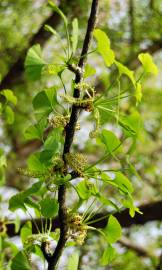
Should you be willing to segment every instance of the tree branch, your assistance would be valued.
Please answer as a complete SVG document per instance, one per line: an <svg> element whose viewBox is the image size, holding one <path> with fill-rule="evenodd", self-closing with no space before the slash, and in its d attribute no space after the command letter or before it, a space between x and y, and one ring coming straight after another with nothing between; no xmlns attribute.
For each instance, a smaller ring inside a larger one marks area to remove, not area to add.
<svg viewBox="0 0 162 270"><path fill-rule="evenodd" d="M152 255L145 249L144 248L133 243L127 238L126 237L122 237L118 242L120 244L124 247L126 247L126 248L131 250L135 252L138 256L143 257L152 257Z"/></svg>
<svg viewBox="0 0 162 270"><path fill-rule="evenodd" d="M130 218L128 209L123 210L119 213L114 214L115 216L118 220L122 227L128 228L132 226L133 225L143 225L148 222L153 221L162 221L162 210L161 212L162 206L162 201L156 201L158 202L149 203L139 206L139 209L144 213L141 215L137 213L136 214L134 218ZM102 213L95 215L92 219L92 224L90 225L96 228L103 228L106 226L108 218L104 216L108 216L108 213ZM7 233L9 237L12 237L20 234L20 230L17 232L15 232L15 225L12 223L6 225L7 227ZM52 220L52 231L56 230L55 229L60 227L60 221L58 217L56 217L56 218ZM42 225L40 219L34 219L37 224L37 225L41 232ZM37 233L37 230L32 220L31 219L33 233ZM20 229L25 223L29 220L23 220L22 219ZM103 219L97 222L94 220L104 217ZM43 221L45 226L45 218Z"/></svg>
<svg viewBox="0 0 162 270"><path fill-rule="evenodd" d="M66 185L61 185L58 189L58 197L59 209L60 231L60 236L55 250L53 254L49 257L45 253L45 249L42 249L46 259L47 259L48 263L48 270L53 270L56 266L65 246L67 239L68 235L67 212L65 201L66 189ZM82 78L82 69L84 65L88 51L92 35L93 29L94 29L97 15L98 5L98 0L93 0L92 3L90 15L88 22L87 29L85 37L83 44L83 46L78 65L79 68L77 73L76 74L75 83L77 84L81 82ZM78 119L79 110L80 110L77 106L73 105L69 123L68 124L65 129L65 141L64 145L63 158L66 166L66 162L65 155L70 152L70 150L73 140L75 131L75 127ZM73 96L78 98L80 94L79 89L75 88Z"/></svg>

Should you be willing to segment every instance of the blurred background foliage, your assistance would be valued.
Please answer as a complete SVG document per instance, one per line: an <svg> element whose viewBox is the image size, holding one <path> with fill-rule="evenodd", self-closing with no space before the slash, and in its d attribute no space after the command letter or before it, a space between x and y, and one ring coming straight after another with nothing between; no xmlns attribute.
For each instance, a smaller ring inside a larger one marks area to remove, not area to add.
<svg viewBox="0 0 162 270"><path fill-rule="evenodd" d="M137 205L141 205L145 203L151 203L162 200L162 124L162 50L162 0L101 0L97 26L107 33L111 41L111 47L115 52L118 60L129 67L137 70L140 75L139 63L136 56L140 53L148 51L154 58L159 70L158 77L144 76L142 90L143 96L142 101L138 108L140 112L142 127L139 133L138 140L130 160L134 165L140 177L136 174L131 178L135 188L135 197ZM43 25L49 22L61 35L63 45L65 41L62 21L48 8L46 0L0 0L0 71L2 79L1 89L12 89L18 100L17 105L13 107L15 115L14 123L10 125L2 118L0 122L0 146L7 158L7 169L1 171L1 201L7 200L3 195L4 186L8 188L21 190L31 182L28 178L21 176L17 173L17 167L25 167L28 155L40 147L38 141L26 142L24 136L24 129L34 121L32 106L32 99L35 94L47 86L57 85L61 89L61 83L54 75L43 76L40 81L30 81L26 78L23 65L25 56L29 47L36 43L40 43L43 51L43 58L49 63L57 61L62 52L61 43L57 37L45 32ZM97 236L93 235L82 248L81 253L82 269L86 270L95 269L133 270L138 268L142 270L162 269L158 266L162 243L161 223L154 221L141 226L135 225L123 230L125 235L129 240L130 246L123 243L118 243L119 256L110 266L104 267L96 266L97 258L101 258L100 247L104 245L101 239L96 241ZM81 48L87 20L90 0L63 0L57 2L69 19L78 18L80 31L79 47ZM101 150L94 147L94 141L88 138L88 126L92 127L87 113L83 114L81 120L82 129L76 136L76 142L75 147L86 153L89 161L95 161ZM113 80L115 70L109 70L105 68L101 73L102 62L96 54L89 54L88 62L95 67L97 76L93 79L97 90L100 94ZM132 105L136 101L131 97L122 100L120 104L120 112L131 114L134 110ZM110 114L105 114L103 124L113 130L113 121ZM117 93L117 86L115 86L106 94L110 97ZM67 86L71 79L71 75L67 72L63 77ZM122 85L122 91L130 87L129 82L125 79ZM138 249L133 248L133 245L145 250L145 255L139 255ZM108 189L107 196L111 197L115 190ZM120 128L115 130L120 136ZM109 163L111 167L117 165ZM131 93L132 89L126 93Z"/></svg>

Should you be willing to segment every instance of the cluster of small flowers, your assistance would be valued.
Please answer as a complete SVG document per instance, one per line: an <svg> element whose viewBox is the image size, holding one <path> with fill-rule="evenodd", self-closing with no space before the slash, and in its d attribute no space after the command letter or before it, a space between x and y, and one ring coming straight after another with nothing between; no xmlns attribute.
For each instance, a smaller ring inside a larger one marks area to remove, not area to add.
<svg viewBox="0 0 162 270"><path fill-rule="evenodd" d="M94 94L94 87L93 87L87 83L83 82L80 83L76 84L75 83L75 88L79 89L81 91L82 90L83 91L87 90Z"/></svg>
<svg viewBox="0 0 162 270"><path fill-rule="evenodd" d="M46 251L48 248L48 253L50 253L50 243L49 236L46 234L37 234L29 236L28 236L24 244L25 252L27 257L29 261L30 262L31 262L31 258L33 247L33 245L37 245L41 246L43 242L44 244L45 242L46 247Z"/></svg>
<svg viewBox="0 0 162 270"><path fill-rule="evenodd" d="M55 169L59 169L63 167L64 166L64 162L60 155L54 155L52 158L52 162L53 166Z"/></svg>
<svg viewBox="0 0 162 270"><path fill-rule="evenodd" d="M82 221L82 216L72 213L74 214L69 214L68 222L69 230L69 237L73 240L79 245L82 245L84 242L87 235L87 225L83 224Z"/></svg>
<svg viewBox="0 0 162 270"><path fill-rule="evenodd" d="M69 115L65 116L61 115L55 115L52 113L51 113L48 118L48 121L51 127L52 126L54 128L61 127L65 127L69 121L70 117Z"/></svg>
<svg viewBox="0 0 162 270"><path fill-rule="evenodd" d="M49 240L49 235L47 234L36 234L28 236L26 240L25 241L24 245L27 247L27 246L36 245L41 245L43 241L44 242L48 242Z"/></svg>
<svg viewBox="0 0 162 270"><path fill-rule="evenodd" d="M89 112L93 111L93 99L94 101L93 97L89 97L84 99L82 98L75 98L69 95L61 95L64 99L67 102L71 104L75 104L75 105L84 109Z"/></svg>
<svg viewBox="0 0 162 270"><path fill-rule="evenodd" d="M82 175L82 173L84 170L87 163L87 159L86 158L83 154L77 153L67 153L65 156L67 162L70 167L76 172L80 175Z"/></svg>
<svg viewBox="0 0 162 270"><path fill-rule="evenodd" d="M22 168L18 168L17 171L22 175L35 178L39 177L43 177L43 176L47 175L47 172L42 173L44 172L39 173L41 172L32 171L27 169Z"/></svg>

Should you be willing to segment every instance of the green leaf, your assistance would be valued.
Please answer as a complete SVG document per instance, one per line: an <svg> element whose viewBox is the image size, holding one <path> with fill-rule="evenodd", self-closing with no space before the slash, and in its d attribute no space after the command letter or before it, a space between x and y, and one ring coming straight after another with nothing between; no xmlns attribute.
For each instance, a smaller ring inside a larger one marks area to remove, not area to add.
<svg viewBox="0 0 162 270"><path fill-rule="evenodd" d="M110 45L110 41L108 37L105 32L99 29L95 29L93 32L93 34L95 38L97 41L97 46L98 44L97 50L101 55L103 58L106 65L107 66L109 67L110 66L114 63L115 59L115 55L113 51L112 49L111 51Z"/></svg>
<svg viewBox="0 0 162 270"><path fill-rule="evenodd" d="M118 152L121 151L121 142L116 136L113 132L106 130L102 130L101 137L100 135L101 142L105 144L107 152L111 154L114 152Z"/></svg>
<svg viewBox="0 0 162 270"><path fill-rule="evenodd" d="M65 70L65 66L64 65L52 64L48 64L46 67L48 74L53 75L58 75L64 71Z"/></svg>
<svg viewBox="0 0 162 270"><path fill-rule="evenodd" d="M55 86L45 89L45 93L49 101L52 108L57 104L58 104L57 97L57 87L53 87Z"/></svg>
<svg viewBox="0 0 162 270"><path fill-rule="evenodd" d="M7 161L6 157L3 152L3 150L2 152L0 148L0 167L7 167Z"/></svg>
<svg viewBox="0 0 162 270"><path fill-rule="evenodd" d="M48 168L52 165L52 160L51 160L55 150L55 148L53 152L53 150L44 150L40 152L40 159L39 157L40 162L44 165L44 173L47 172ZM42 171L43 173L43 170Z"/></svg>
<svg viewBox="0 0 162 270"><path fill-rule="evenodd" d="M77 253L73 253L69 258L68 263L67 270L77 270L78 269L79 259L79 254Z"/></svg>
<svg viewBox="0 0 162 270"><path fill-rule="evenodd" d="M40 257L43 262L44 260L44 256L40 246L36 245L34 247L34 254Z"/></svg>
<svg viewBox="0 0 162 270"><path fill-rule="evenodd" d="M132 137L136 136L137 137L140 133L142 126L142 120L140 114L136 111L131 114L127 116L121 116L119 120L120 127L121 126L122 126L125 132L125 135L128 137Z"/></svg>
<svg viewBox="0 0 162 270"><path fill-rule="evenodd" d="M0 103L0 116L2 113L3 108L2 103Z"/></svg>
<svg viewBox="0 0 162 270"><path fill-rule="evenodd" d="M134 190L132 185L128 178L120 172L114 172L114 176L112 178L108 175L106 173L102 173L101 175L101 179L106 183L110 184L116 187L123 193L127 195L128 194L130 195L133 191Z"/></svg>
<svg viewBox="0 0 162 270"><path fill-rule="evenodd" d="M8 124L13 124L14 120L14 113L12 109L10 109L12 108L7 105L5 108L5 112L6 120Z"/></svg>
<svg viewBox="0 0 162 270"><path fill-rule="evenodd" d="M78 21L76 17L72 22L72 35L71 39L72 43L72 51L74 55L75 53L77 48L78 40L78 32L79 34L78 29Z"/></svg>
<svg viewBox="0 0 162 270"><path fill-rule="evenodd" d="M18 233L20 228L21 222L21 221L20 217L16 215L14 222L15 226L15 232Z"/></svg>
<svg viewBox="0 0 162 270"><path fill-rule="evenodd" d="M110 244L114 243L121 238L122 232L122 230L120 225L117 219L112 215L111 214L108 220L107 226L104 228L103 232L104 232L108 242Z"/></svg>
<svg viewBox="0 0 162 270"><path fill-rule="evenodd" d="M36 113L42 116L43 115L47 115L51 112L53 111L53 107L57 104L57 95L56 88L54 87L52 87L40 92L34 97L33 102L33 106Z"/></svg>
<svg viewBox="0 0 162 270"><path fill-rule="evenodd" d="M40 92L34 97L33 102L33 106L36 113L43 114L48 114L52 111L51 104L45 92L46 91L42 91Z"/></svg>
<svg viewBox="0 0 162 270"><path fill-rule="evenodd" d="M29 221L25 223L21 229L20 235L22 243L24 244L28 236L32 235L32 225L30 221Z"/></svg>
<svg viewBox="0 0 162 270"><path fill-rule="evenodd" d="M24 194L25 193L21 192L11 197L9 201L9 210L14 211L18 209L22 209L25 213L27 209L24 202L25 199Z"/></svg>
<svg viewBox="0 0 162 270"><path fill-rule="evenodd" d="M43 139L44 131L45 128L47 124L47 120L46 119L42 119L42 120L37 123L37 124L29 126L25 131L24 134L25 139L30 140L37 139L41 140Z"/></svg>
<svg viewBox="0 0 162 270"><path fill-rule="evenodd" d="M100 260L100 264L103 266L105 266L109 264L113 261L116 256L116 250L110 245L108 245L108 246L105 250L101 259Z"/></svg>
<svg viewBox="0 0 162 270"><path fill-rule="evenodd" d="M110 206L116 210L117 211L119 211L119 209L117 205L112 201L108 199L101 194L98 195L99 200L103 205Z"/></svg>
<svg viewBox="0 0 162 270"><path fill-rule="evenodd" d="M38 204L39 203L37 203L33 200L31 198L27 197L25 200L25 205L29 207L29 208L33 208L33 209L38 211L39 213L40 211L39 212L40 208Z"/></svg>
<svg viewBox="0 0 162 270"><path fill-rule="evenodd" d="M31 171L40 172L44 173L47 169L45 165L45 163L44 165L41 161L41 153L37 152L39 153L35 153L31 155L29 156L31 157L29 157L27 162L29 170Z"/></svg>
<svg viewBox="0 0 162 270"><path fill-rule="evenodd" d="M51 25L45 24L44 29L48 32L52 33L53 35L57 35L57 32L52 28L54 27L49 26Z"/></svg>
<svg viewBox="0 0 162 270"><path fill-rule="evenodd" d="M29 126L27 129L26 129L24 133L25 139L30 140L36 139L40 139L41 141L42 137L42 133L41 135L40 132L36 125L32 126L34 125Z"/></svg>
<svg viewBox="0 0 162 270"><path fill-rule="evenodd" d="M31 268L28 260L24 252L23 251L19 251L21 252L18 252L14 258L12 260L11 266L11 270L31 270Z"/></svg>
<svg viewBox="0 0 162 270"><path fill-rule="evenodd" d="M129 69L125 66L124 65L117 61L115 61L115 63L119 71L119 76L123 75L123 74L127 76L132 82L135 87L136 82L134 77L134 73L133 71Z"/></svg>
<svg viewBox="0 0 162 270"><path fill-rule="evenodd" d="M40 203L41 209L41 213L44 217L48 218L52 218L53 217L57 214L58 210L58 202L53 198L47 197L43 199Z"/></svg>
<svg viewBox="0 0 162 270"><path fill-rule="evenodd" d="M92 76L96 73L96 72L95 68L88 64L85 65L84 78L86 78Z"/></svg>
<svg viewBox="0 0 162 270"><path fill-rule="evenodd" d="M91 196L91 192L89 188L88 187L87 181L83 180L85 181L81 181L76 187L76 189L78 193L80 198L84 200L90 199L88 198Z"/></svg>
<svg viewBox="0 0 162 270"><path fill-rule="evenodd" d="M155 75L159 74L158 73L158 69L154 62L153 63L153 59L152 56L148 53L142 53L138 55L138 58L139 60L142 64L145 72L147 73L151 73Z"/></svg>
<svg viewBox="0 0 162 270"><path fill-rule="evenodd" d="M32 194L36 194L40 189L42 185L42 181L39 181L35 183L30 187L24 191L23 191L26 197L32 195Z"/></svg>
<svg viewBox="0 0 162 270"><path fill-rule="evenodd" d="M0 251L4 251L3 250L4 247L4 249L9 248L10 252L10 254L12 254L13 258L19 251L19 250L17 246L12 242L11 241L6 239L6 237L1 240L2 238L1 236L0 241ZM9 262L9 266L11 261L11 259ZM2 249L2 244L3 246L3 247ZM5 269L3 268L2 268L3 270ZM7 267L6 269L8 270ZM1 263L0 265L1 267ZM10 267L9 269L11 269ZM1 242L2 240L2 243Z"/></svg>
<svg viewBox="0 0 162 270"><path fill-rule="evenodd" d="M11 90L7 89L6 89L2 91L1 92L0 94L4 96L6 97L4 98L8 99L6 100L14 104L15 106L17 103L17 98L13 93Z"/></svg>
<svg viewBox="0 0 162 270"><path fill-rule="evenodd" d="M59 147L60 144L63 143L62 130L61 128L56 128L51 132L53 133L50 133L46 140L44 144L44 149L47 150L52 150L53 154L58 151Z"/></svg>
<svg viewBox="0 0 162 270"><path fill-rule="evenodd" d="M128 193L132 193L134 190L132 184L127 177L120 172L115 172L115 177L113 181L114 181L123 192Z"/></svg>
<svg viewBox="0 0 162 270"><path fill-rule="evenodd" d="M142 87L140 83L137 83L136 86L135 94L136 100L136 105L137 105L141 102L142 96Z"/></svg>
<svg viewBox="0 0 162 270"><path fill-rule="evenodd" d="M46 64L42 58L42 54L41 49L39 44L35 44L37 45L32 46L29 50L26 57L25 62L25 70L28 78L32 80L36 80L40 79L41 75L42 69L45 65Z"/></svg>
<svg viewBox="0 0 162 270"><path fill-rule="evenodd" d="M35 183L31 186L31 187L24 191L18 193L10 198L9 203L9 209L12 211L14 211L20 208L21 209L26 212L26 208L27 210L25 203L26 205L26 200L30 195L35 194L39 191L42 185L42 183L43 182L39 181Z"/></svg>
<svg viewBox="0 0 162 270"><path fill-rule="evenodd" d="M139 212L137 213L142 214L142 213L139 209L139 208L135 206L133 200L131 196L130 196L125 200L123 202L124 207L128 208L129 209L129 213L132 218L135 216L135 212Z"/></svg>
<svg viewBox="0 0 162 270"><path fill-rule="evenodd" d="M61 16L63 20L66 27L67 27L68 22L66 17L61 10L57 7L53 1L48 1L48 5L57 13Z"/></svg>

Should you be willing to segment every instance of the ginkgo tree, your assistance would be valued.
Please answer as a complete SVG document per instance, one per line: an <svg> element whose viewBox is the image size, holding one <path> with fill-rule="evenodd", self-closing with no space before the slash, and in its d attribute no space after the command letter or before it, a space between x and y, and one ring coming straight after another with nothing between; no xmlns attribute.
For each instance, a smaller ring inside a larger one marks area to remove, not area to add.
<svg viewBox="0 0 162 270"><path fill-rule="evenodd" d="M57 6L49 0L49 6L60 15L63 21L66 39L66 48L63 44L63 53L60 57L60 62L54 63L49 63L43 58L40 45L36 44L29 49L24 63L26 75L29 80L39 80L48 74L56 77L62 82L62 89L54 86L40 90L32 100L34 120L25 131L26 140L36 139L40 141L41 149L31 154L27 161L27 168L19 168L19 173L33 179L33 183L29 188L14 195L9 202L9 209L13 212L21 208L28 215L33 208L33 214L30 221L26 222L22 228L20 234L23 245L23 250L16 250L9 263L12 270L26 269L32 269L31 254L36 254L41 260L46 262L48 270L56 269L64 250L72 245L76 251L69 259L67 269L77 269L79 259L78 246L83 246L89 231L95 231L98 237L102 237L107 247L103 251L103 255L98 264L105 265L109 264L117 255L114 244L121 238L122 228L114 214L124 207L129 209L130 216L134 217L136 212L142 214L135 205L133 199L134 188L130 176L137 173L129 158L135 147L142 125L140 116L137 110L137 106L142 100L142 88L141 84L143 76L147 73L157 74L158 70L151 57L148 53L143 53L137 56L142 66L139 74L122 64L116 57L106 33L102 30L97 28L96 23L99 1L92 0L90 15L87 24L87 29L80 56L78 50L79 23L76 17L71 23ZM94 146L100 149L100 158L94 162L90 162L87 157L76 149L73 142L75 133L83 128L78 121L83 112L87 112L95 127L90 131L89 136ZM88 58L93 58L94 54L103 59L105 71L114 73L115 78L101 93L97 93L93 80L93 76L97 76L96 69L88 63ZM5 100L1 108L1 112L7 119L8 123L12 123L14 115L11 108L8 104L16 105L17 100L11 90L5 89L1 93ZM94 222L103 219L94 219L96 213L104 206L108 208L107 219L107 224L103 230L93 226ZM134 110L129 114L120 113L120 100L132 96L132 106ZM77 199L69 206L66 200L66 195L73 192L77 195ZM117 191L113 198L107 198L104 191L108 186ZM121 134L116 134L106 126L109 122L120 128ZM58 37L61 43L61 37L50 25L46 25L45 29ZM58 216L60 228L53 230L53 220ZM3 171L5 165L5 155L0 155L0 165ZM63 81L68 71L72 78L68 85ZM117 168L110 168L108 161L118 162ZM125 79L129 81L129 88L123 88ZM116 85L116 93L112 95L111 90ZM41 219L41 228L37 223L37 219ZM34 223L36 234L32 230L32 223Z"/></svg>

